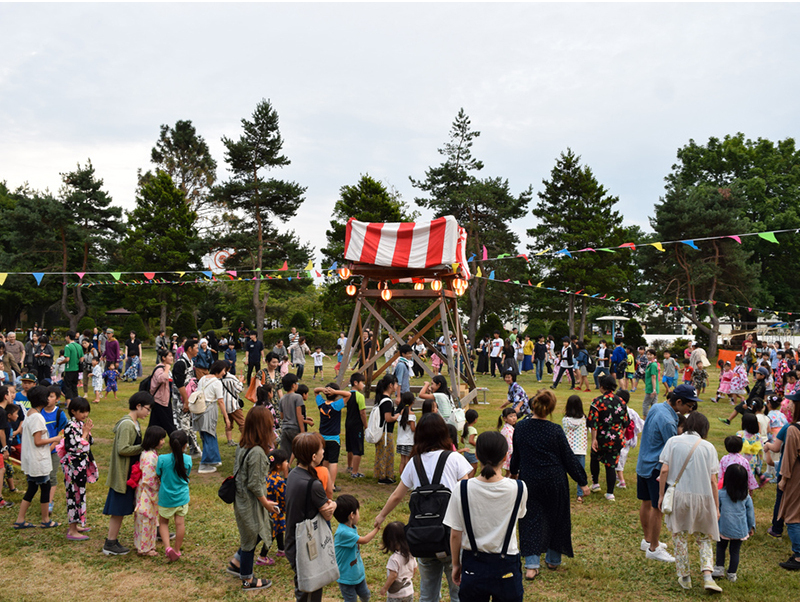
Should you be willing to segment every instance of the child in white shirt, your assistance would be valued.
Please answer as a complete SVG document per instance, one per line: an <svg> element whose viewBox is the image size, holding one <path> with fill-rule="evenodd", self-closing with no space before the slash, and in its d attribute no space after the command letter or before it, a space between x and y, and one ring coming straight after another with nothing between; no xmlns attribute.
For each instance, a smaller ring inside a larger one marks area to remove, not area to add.
<svg viewBox="0 0 800 603"><path fill-rule="evenodd" d="M317 379L316 378L318 372L320 375L320 380L324 379L323 372L323 359L327 357L327 355L323 353L320 346L317 346L314 353L310 354L314 360L314 372L313 379Z"/></svg>

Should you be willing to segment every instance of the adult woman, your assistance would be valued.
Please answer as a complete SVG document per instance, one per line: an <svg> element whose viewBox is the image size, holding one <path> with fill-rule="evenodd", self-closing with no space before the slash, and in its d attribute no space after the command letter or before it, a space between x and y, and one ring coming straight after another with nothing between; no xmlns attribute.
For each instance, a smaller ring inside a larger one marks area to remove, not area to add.
<svg viewBox="0 0 800 603"><path fill-rule="evenodd" d="M451 417L453 410L453 404L447 381L445 377L441 375L435 375L430 383L425 382L422 389L418 395L418 397L424 400L435 400L438 411L446 423L451 422Z"/></svg>
<svg viewBox="0 0 800 603"><path fill-rule="evenodd" d="M709 430L709 422L701 412L692 412L686 420L683 433L669 438L658 459L662 464L659 480L659 508L661 508L667 485L676 485L673 499L672 512L666 515L665 524L672 534L675 550L675 558L679 584L685 589L691 589L689 569L687 538L688 534L694 534L700 550L700 558L705 590L716 592L722 591L711 576L714 564L712 541L719 540L718 520L719 516L719 505L717 483L719 460L714 446L705 440ZM679 480L678 475L683 472Z"/></svg>
<svg viewBox="0 0 800 603"><path fill-rule="evenodd" d="M212 352L208 345L208 340L204 338L200 340L197 354L193 361L194 365L195 375L198 380L209 373L209 369L214 362Z"/></svg>
<svg viewBox="0 0 800 603"><path fill-rule="evenodd" d="M571 381L571 385L570 389L575 389L575 379L573 367L574 365L574 359L569 337L566 336L562 338L562 348L559 355L558 368L555 379L551 387L555 389L558 385L564 373L568 373Z"/></svg>
<svg viewBox="0 0 800 603"><path fill-rule="evenodd" d="M539 574L540 556L543 551L547 552L545 560L548 568L554 570L560 565L562 553L572 558L570 503L570 498L567 474L583 489L584 496L589 494L585 470L578 462L570 447L563 429L548 420L557 403L555 395L549 390L540 390L530 402L532 413L532 419L516 423L513 439L513 450L510 466L510 474L524 481L528 491L527 514L520 522L520 553L525 557L526 579L531 581Z"/></svg>
<svg viewBox="0 0 800 603"><path fill-rule="evenodd" d="M484 336L481 340L477 349L478 357L476 372L486 376L489 371L489 336Z"/></svg>
<svg viewBox="0 0 800 603"><path fill-rule="evenodd" d="M505 374L509 368L513 370L515 374L519 374L518 365L516 359L516 351L509 339L504 339L502 354L502 373Z"/></svg>
<svg viewBox="0 0 800 603"><path fill-rule="evenodd" d="M390 484L395 483L394 474L394 425L400 416L395 413L394 400L399 386L395 376L387 373L378 383L376 387L376 399L380 409L380 427L384 429L384 434L376 444L376 450L374 466L374 475L380 484Z"/></svg>
<svg viewBox="0 0 800 603"><path fill-rule="evenodd" d="M591 492L600 491L599 478L599 467L601 463L605 466L607 492L605 496L608 501L615 501L614 492L616 476L616 468L625 439L625 433L630 421L625 402L614 394L616 387L616 381L614 377L604 374L599 379L601 395L593 400L587 416L587 426L591 431L592 441L591 445L590 466L592 478Z"/></svg>
<svg viewBox="0 0 800 603"><path fill-rule="evenodd" d="M794 400L793 423L787 429L780 471L781 478L778 486L782 492L778 516L785 522L792 547L792 554L788 560L780 564L784 569L793 570L800 570L800 463L797 458L800 453L800 404L797 400L800 394L791 394L789 398Z"/></svg>
<svg viewBox="0 0 800 603"><path fill-rule="evenodd" d="M522 346L523 360L521 370L523 372L529 372L534 369L533 362L533 356L535 344L531 339L529 335L526 335Z"/></svg>
<svg viewBox="0 0 800 603"><path fill-rule="evenodd" d="M47 335L41 335L38 340L38 343L35 349L35 364L38 381L40 384L45 379L50 379L52 370L54 351L53 347L49 343L49 339Z"/></svg>
<svg viewBox="0 0 800 603"><path fill-rule="evenodd" d="M435 413L423 414L417 425L415 433L415 442L411 457L419 456L428 480L432 479L440 456L445 452L452 453L452 444L447 427L443 419ZM451 600L458 601L458 586L452 579L452 560L448 548L442 556L427 558L417 558L420 575L420 601L439 601L443 572L448 582ZM401 480L376 518L374 524L379 527L396 506L403 500L408 491L421 486L414 462L409 462L401 475ZM452 492L458 487L459 481L467 478L473 467L462 456L454 453L447 456L442 476L441 483Z"/></svg>
<svg viewBox="0 0 800 603"><path fill-rule="evenodd" d="M84 397L88 395L89 383L91 378L92 364L92 359L98 357L98 352L92 347L90 337L88 336L84 338L81 344L84 354L81 359L82 375L83 389ZM86 332L91 335L89 331Z"/></svg>
<svg viewBox="0 0 800 603"><path fill-rule="evenodd" d="M267 455L273 447L274 441L271 413L264 407L254 407L247 414L240 442L236 451L234 470L236 489L234 504L234 512L240 539L240 547L235 557L239 564L230 561L227 572L239 575L242 581L242 590L248 590L268 588L272 584L269 580L253 578L254 551L260 539L269 546L272 534L269 514L276 509L277 503L268 500L264 476L268 474L270 463Z"/></svg>
<svg viewBox="0 0 800 603"><path fill-rule="evenodd" d="M174 362L173 352L163 350L158 363L154 370L151 381L150 390L154 398L154 404L150 416L149 426L157 425L163 428L168 435L176 430L171 406L173 381L171 369Z"/></svg>
<svg viewBox="0 0 800 603"><path fill-rule="evenodd" d="M511 404L516 412L518 419L521 419L530 416L531 411L527 394L521 386L516 381L517 376L513 369L508 369L503 376L505 381L508 385L507 401L500 407L503 408Z"/></svg>
<svg viewBox="0 0 800 603"><path fill-rule="evenodd" d="M216 435L218 418L221 412L227 429L231 429L230 420L225 410L224 400L221 380L227 372L227 365L225 360L215 362L210 366L209 373L198 381L197 387L203 391L206 405L205 413L193 415L193 428L200 433L203 444L201 460L197 473L213 473L221 463L221 458Z"/></svg>
<svg viewBox="0 0 800 603"><path fill-rule="evenodd" d="M278 408L278 404L282 396L282 375L279 367L280 363L280 357L271 351L266 354L265 359L266 364L265 368L258 371L255 376L256 388L269 384L272 388L272 398L266 404L272 414L273 420L273 424L276 437L280 437L280 413ZM253 400L255 400L255 391L253 391Z"/></svg>
<svg viewBox="0 0 800 603"><path fill-rule="evenodd" d="M588 374L587 366L589 361L589 355L583 342L579 341L577 344L577 353L575 357L575 362L578 372L579 381L578 382L577 390L591 391L589 387L587 378Z"/></svg>
<svg viewBox="0 0 800 603"><path fill-rule="evenodd" d="M337 504L328 498L314 468L321 463L324 455L324 440L318 432L304 432L295 437L292 444L292 452L297 461L297 465L289 474L286 485L286 522L285 549L286 557L295 573L294 581L296 601L322 601L322 589L309 593L300 591L298 587L296 555L296 525L307 519L313 519L319 513L326 521L330 521Z"/></svg>

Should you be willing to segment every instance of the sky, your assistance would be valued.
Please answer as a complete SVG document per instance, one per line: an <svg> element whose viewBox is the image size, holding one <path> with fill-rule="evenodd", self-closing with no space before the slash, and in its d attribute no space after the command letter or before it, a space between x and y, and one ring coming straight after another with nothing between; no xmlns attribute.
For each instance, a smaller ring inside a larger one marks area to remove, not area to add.
<svg viewBox="0 0 800 603"><path fill-rule="evenodd" d="M538 193L560 154L570 147L618 201L624 222L646 229L680 146L742 131L748 138L786 139L798 132L800 81L791 61L800 55L800 36L796 35L800 6L793 4L635 4L368 3L192 4L68 4L0 3L0 179L13 189L25 183L38 190L59 190L61 174L90 159L116 203L130 210L134 205L137 169L146 170L161 125L191 119L219 164L218 180L227 179L221 136L239 138L242 118L249 118L260 100L269 99L279 114L285 154L292 164L270 175L307 186L306 200L287 227L319 251L340 189L367 174L396 189L411 207L419 193L409 182L442 161L437 151L446 142L456 113L463 108L480 134L472 153L485 163L481 176L507 178L515 195L531 186ZM525 230L536 224L529 213L512 224L525 248Z"/></svg>

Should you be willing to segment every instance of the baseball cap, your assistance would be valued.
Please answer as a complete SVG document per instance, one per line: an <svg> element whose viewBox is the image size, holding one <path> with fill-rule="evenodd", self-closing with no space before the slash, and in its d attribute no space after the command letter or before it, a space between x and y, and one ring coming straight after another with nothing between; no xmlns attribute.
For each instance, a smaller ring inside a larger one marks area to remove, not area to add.
<svg viewBox="0 0 800 603"><path fill-rule="evenodd" d="M19 379L22 381L30 381L36 383L37 379L35 375L31 373L26 373Z"/></svg>
<svg viewBox="0 0 800 603"><path fill-rule="evenodd" d="M768 369L762 366L757 369L757 372L767 377L769 376L770 372Z"/></svg>
<svg viewBox="0 0 800 603"><path fill-rule="evenodd" d="M695 387L691 385L687 384L682 384L675 387L672 393L672 397L696 402L700 402L701 400L697 395L697 391Z"/></svg>
<svg viewBox="0 0 800 603"><path fill-rule="evenodd" d="M114 332L114 330L110 328L106 330L106 333L109 334L113 334Z"/></svg>

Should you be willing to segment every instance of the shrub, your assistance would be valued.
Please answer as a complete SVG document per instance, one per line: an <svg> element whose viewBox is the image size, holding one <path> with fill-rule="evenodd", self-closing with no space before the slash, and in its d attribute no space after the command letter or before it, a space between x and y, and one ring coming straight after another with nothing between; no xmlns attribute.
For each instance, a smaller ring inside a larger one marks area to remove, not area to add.
<svg viewBox="0 0 800 603"><path fill-rule="evenodd" d="M97 326L93 318L89 316L84 316L79 322L77 328L78 333L82 333L86 330L92 330Z"/></svg>
<svg viewBox="0 0 800 603"><path fill-rule="evenodd" d="M215 330L215 326L214 322L211 318L207 318L201 327L201 332L205 334L209 331Z"/></svg>
<svg viewBox="0 0 800 603"><path fill-rule="evenodd" d="M626 346L630 346L635 349L641 346L646 346L646 341L643 335L643 330L639 322L635 319L629 319L624 325L624 339Z"/></svg>
<svg viewBox="0 0 800 603"><path fill-rule="evenodd" d="M123 327L123 331L118 338L122 340L128 338L130 332L135 332L138 338L143 341L149 338L148 333L144 323L138 314L133 314L128 316Z"/></svg>
<svg viewBox="0 0 800 603"><path fill-rule="evenodd" d="M548 335L552 335L557 342L561 340L565 336L569 336L569 326L566 321L562 320L555 320L549 330Z"/></svg>
<svg viewBox="0 0 800 603"><path fill-rule="evenodd" d="M177 333L180 337L196 337L197 333L197 327L195 318L190 312L182 312L178 317L173 325L173 332Z"/></svg>
<svg viewBox="0 0 800 603"><path fill-rule="evenodd" d="M538 336L547 334L548 330L545 324L541 319L535 318L530 321L527 326L524 332L521 334L523 338L527 335L533 340L535 341Z"/></svg>
<svg viewBox="0 0 800 603"><path fill-rule="evenodd" d="M299 331L306 331L310 328L310 324L308 319L305 313L299 311L294 314L289 322L289 327L295 327Z"/></svg>
<svg viewBox="0 0 800 603"><path fill-rule="evenodd" d="M686 338L677 338L671 345L669 349L673 358L680 363L681 363L684 357L684 350L689 346L690 340Z"/></svg>
<svg viewBox="0 0 800 603"><path fill-rule="evenodd" d="M507 334L502 321L496 314L493 313L486 316L478 330L477 336L478 340L482 339L484 336L493 337L494 332L498 332L502 338L506 338Z"/></svg>

